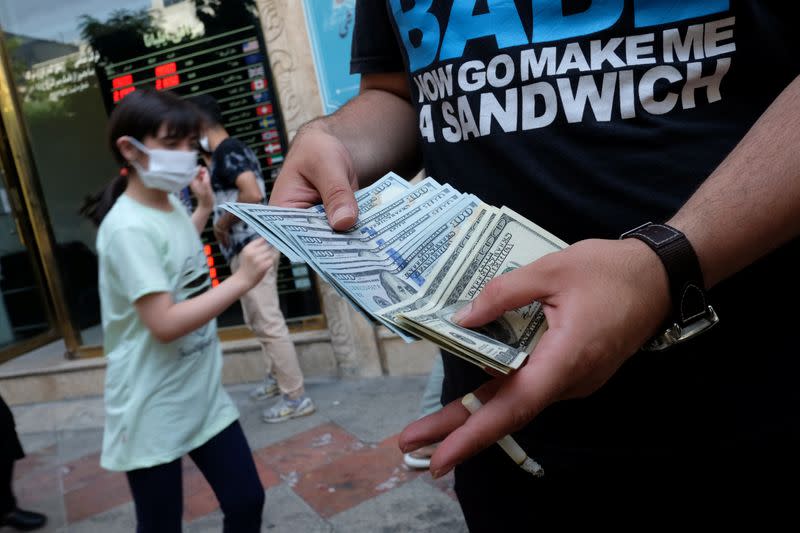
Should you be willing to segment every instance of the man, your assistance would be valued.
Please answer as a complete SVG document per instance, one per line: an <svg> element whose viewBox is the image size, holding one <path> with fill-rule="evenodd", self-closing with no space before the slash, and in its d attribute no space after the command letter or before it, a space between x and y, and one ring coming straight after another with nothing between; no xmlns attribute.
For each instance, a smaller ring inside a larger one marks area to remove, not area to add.
<svg viewBox="0 0 800 533"><path fill-rule="evenodd" d="M14 462L24 457L24 453L16 431L13 415L1 395L0 397L0 528L7 526L22 531L30 531L43 527L47 520L45 515L36 512L20 509L17 505L12 486L13 482L13 468Z"/></svg>
<svg viewBox="0 0 800 533"><path fill-rule="evenodd" d="M210 168L212 186L215 192L217 206L214 212L214 232L223 254L234 272L239 268L239 253L246 244L259 236L251 228L220 207L224 202L265 203L265 186L257 158L249 147L237 139L230 137L224 126L220 107L211 95L201 95L191 99L204 116L204 133L200 143ZM297 354L280 308L277 287L279 252L274 249L274 267L269 270L262 281L240 299L246 322L261 343L267 371L264 383L251 392L251 398L259 400L282 394L281 401L261 414L265 422L273 423L311 414L315 411L314 402L305 394L303 375L299 366Z"/></svg>
<svg viewBox="0 0 800 533"><path fill-rule="evenodd" d="M453 318L464 327L478 327L505 312L539 300L550 325L522 368L509 377L493 377L454 357L445 355L444 409L408 426L399 437L404 453L440 440L430 470L436 478L455 468L455 489L471 531L533 531L539 524L583 519L614 524L646 510L649 521L636 524L644 530L666 520L734 522L753 512L766 521L782 515L796 523L794 481L800 473L800 393L794 317L777 311L780 303L800 297L800 78L800 60L790 8L779 2L638 0L562 1L363 0L357 3L351 68L362 75L361 94L333 115L310 123L298 132L272 193L271 205L302 207L323 201L332 227L345 230L356 220L357 208L351 191L388 171L423 166L428 174L497 206L506 205L574 245L490 281L478 297ZM509 432L545 470L541 480L522 471L493 443ZM663 351L638 350L675 322L677 335L700 333ZM485 406L471 417L457 399L474 389ZM651 221L667 225L648 225L620 240L620 234Z"/></svg>

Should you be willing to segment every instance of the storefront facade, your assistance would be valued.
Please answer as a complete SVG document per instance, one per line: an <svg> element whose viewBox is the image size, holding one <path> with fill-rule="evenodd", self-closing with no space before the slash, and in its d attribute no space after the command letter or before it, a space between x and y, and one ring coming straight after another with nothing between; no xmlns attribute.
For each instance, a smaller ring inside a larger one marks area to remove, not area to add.
<svg viewBox="0 0 800 533"><path fill-rule="evenodd" d="M209 93L221 103L228 131L252 147L259 156L268 191L276 177L291 137L301 124L322 113L302 3L298 0L103 0L28 0L24 2L0 0L0 56L0 111L0 363L58 339L63 339L68 359L102 355L94 226L78 213L84 197L100 189L118 170L108 151L105 136L107 118L116 103L131 92L146 85L185 96ZM294 264L282 257L279 274L281 306L293 332L329 331L330 338L346 336L352 348L354 336L365 335L374 346L374 331L355 332L350 313L316 279L304 264ZM203 236L212 281L220 282L231 273L208 227ZM219 318L223 340L249 338L237 303ZM353 2L336 2L351 10Z"/></svg>

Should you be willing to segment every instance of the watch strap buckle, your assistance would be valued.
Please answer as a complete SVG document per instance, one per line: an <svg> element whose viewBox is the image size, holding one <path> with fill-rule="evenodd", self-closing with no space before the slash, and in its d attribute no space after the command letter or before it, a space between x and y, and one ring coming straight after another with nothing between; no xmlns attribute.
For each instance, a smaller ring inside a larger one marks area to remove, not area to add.
<svg viewBox="0 0 800 533"><path fill-rule="evenodd" d="M681 323L675 322L662 333L649 340L641 349L645 351L660 351L688 340L701 333L706 331L718 323L719 319L713 308L709 305L702 314L696 315L687 321Z"/></svg>

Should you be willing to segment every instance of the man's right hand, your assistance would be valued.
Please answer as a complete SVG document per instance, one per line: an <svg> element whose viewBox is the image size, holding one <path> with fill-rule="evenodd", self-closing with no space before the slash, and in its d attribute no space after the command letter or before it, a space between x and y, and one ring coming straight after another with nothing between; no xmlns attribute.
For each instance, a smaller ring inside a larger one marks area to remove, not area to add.
<svg viewBox="0 0 800 533"><path fill-rule="evenodd" d="M323 203L331 228L338 230L346 230L355 224L359 210L353 193L359 187L350 151L337 138L329 133L322 121L315 121L301 128L296 136L271 193L270 204L274 206L304 208Z"/></svg>

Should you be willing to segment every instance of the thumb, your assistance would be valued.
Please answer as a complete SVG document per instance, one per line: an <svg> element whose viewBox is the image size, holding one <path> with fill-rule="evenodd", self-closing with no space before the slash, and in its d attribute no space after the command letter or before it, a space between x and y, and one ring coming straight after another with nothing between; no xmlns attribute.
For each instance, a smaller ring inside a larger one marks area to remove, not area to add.
<svg viewBox="0 0 800 533"><path fill-rule="evenodd" d="M466 306L453 315L452 321L460 326L469 328L483 325L497 318L507 311L523 307L548 295L541 281L541 276L537 276L536 263L532 263L497 277L489 281L477 297Z"/></svg>
<svg viewBox="0 0 800 533"><path fill-rule="evenodd" d="M314 183L322 199L329 222L332 228L340 231L347 230L355 224L358 214L358 207L351 184L351 180L345 173L334 172L328 174L323 178L317 178L322 183Z"/></svg>

